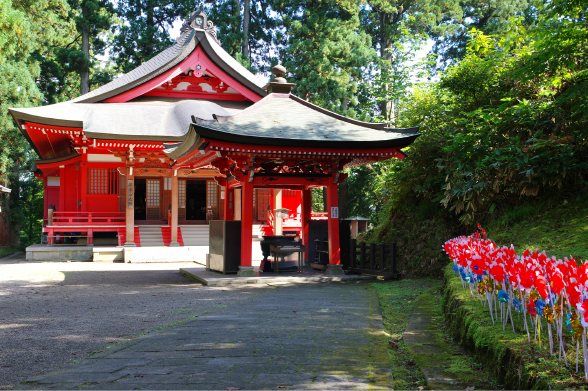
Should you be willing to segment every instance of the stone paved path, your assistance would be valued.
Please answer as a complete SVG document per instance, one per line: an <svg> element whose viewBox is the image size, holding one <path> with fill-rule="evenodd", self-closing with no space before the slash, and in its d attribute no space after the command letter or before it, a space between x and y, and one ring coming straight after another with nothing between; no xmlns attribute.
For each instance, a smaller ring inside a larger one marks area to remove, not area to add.
<svg viewBox="0 0 588 391"><path fill-rule="evenodd" d="M362 282L344 282L289 285L279 286L240 302L131 341L89 357L79 364L58 372L31 379L21 385L21 389L241 389L392 389L392 381L379 305L375 292Z"/></svg>

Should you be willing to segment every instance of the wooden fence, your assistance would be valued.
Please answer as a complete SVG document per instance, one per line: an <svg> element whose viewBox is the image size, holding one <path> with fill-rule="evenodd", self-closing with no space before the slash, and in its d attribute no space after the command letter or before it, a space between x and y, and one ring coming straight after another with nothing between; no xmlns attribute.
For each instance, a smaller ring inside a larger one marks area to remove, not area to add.
<svg viewBox="0 0 588 391"><path fill-rule="evenodd" d="M388 245L384 244L377 245L373 243L367 245L364 243L357 244L356 239L351 239L350 248L350 271L354 273L373 275L384 277L384 279L399 279L399 274L396 268L397 253L396 248L396 242L392 242Z"/></svg>

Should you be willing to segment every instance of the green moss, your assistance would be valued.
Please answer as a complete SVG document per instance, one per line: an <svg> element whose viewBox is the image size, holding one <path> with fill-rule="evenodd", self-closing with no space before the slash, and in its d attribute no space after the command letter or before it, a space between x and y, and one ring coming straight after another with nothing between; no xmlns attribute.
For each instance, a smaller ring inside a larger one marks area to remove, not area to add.
<svg viewBox="0 0 588 391"><path fill-rule="evenodd" d="M12 247L0 247L0 258L10 255L19 251L20 251L19 249Z"/></svg>
<svg viewBox="0 0 588 391"><path fill-rule="evenodd" d="M510 389L564 389L568 388L585 389L588 385L584 380L584 373L575 374L575 366L566 367L563 361L559 362L557 355L551 355L549 349L548 335L545 322L543 322L542 347L540 348L538 342L533 340L533 333L530 344L523 328L523 319L515 312L513 316L516 332L513 332L510 322L504 331L500 322L493 324L487 307L472 298L469 290L464 290L459 278L450 265L445 269L444 292L443 296L445 317L451 336L485 366L496 379ZM575 363L576 357L570 335L564 327L564 339L568 362Z"/></svg>
<svg viewBox="0 0 588 391"><path fill-rule="evenodd" d="M424 329L428 336L426 345L413 344L412 349L416 364L425 370L430 369L432 373L436 373L446 379L454 379L449 384L442 383L428 384L435 389L464 389L471 386L477 389L501 389L502 387L496 380L476 358L468 355L466 351L454 343L449 334L449 329L445 323L443 313L443 300L440 287L436 286L421 296L417 309L426 318L431 320Z"/></svg>
<svg viewBox="0 0 588 391"><path fill-rule="evenodd" d="M391 364L393 381L394 390L413 389L426 385L426 380L418 366L414 365L414 359L408 347L401 338L410 320L420 296L432 286L439 286L440 282L430 279L407 279L407 280L383 282L375 282L370 284L377 291L385 331L389 340L398 342L398 349L388 346L388 357Z"/></svg>

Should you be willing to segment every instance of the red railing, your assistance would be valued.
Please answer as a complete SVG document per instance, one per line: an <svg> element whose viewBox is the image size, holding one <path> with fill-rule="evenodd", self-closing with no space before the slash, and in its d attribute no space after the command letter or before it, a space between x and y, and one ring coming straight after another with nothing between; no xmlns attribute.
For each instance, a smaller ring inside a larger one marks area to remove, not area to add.
<svg viewBox="0 0 588 391"><path fill-rule="evenodd" d="M328 216L327 212L312 212L311 215L311 219L314 220L328 220Z"/></svg>
<svg viewBox="0 0 588 391"><path fill-rule="evenodd" d="M79 225L87 226L88 225L118 225L125 226L125 212L53 212L52 224L50 225L56 226Z"/></svg>

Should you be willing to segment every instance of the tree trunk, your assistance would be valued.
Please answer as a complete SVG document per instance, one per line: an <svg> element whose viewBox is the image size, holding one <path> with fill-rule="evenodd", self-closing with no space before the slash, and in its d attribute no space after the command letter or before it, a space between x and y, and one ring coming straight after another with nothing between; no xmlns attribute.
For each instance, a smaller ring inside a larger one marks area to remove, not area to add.
<svg viewBox="0 0 588 391"><path fill-rule="evenodd" d="M243 33L242 52L243 58L249 58L250 55L249 50L249 34L250 12L250 0L244 0L244 4L243 27Z"/></svg>
<svg viewBox="0 0 588 391"><path fill-rule="evenodd" d="M89 68L90 60L90 47L89 43L90 35L90 29L88 25L84 25L82 29L82 50L86 58L86 62L85 63L80 71L80 92L82 95L90 92Z"/></svg>
<svg viewBox="0 0 588 391"><path fill-rule="evenodd" d="M20 184L18 179L20 175L20 168L19 166L20 162L15 162L15 164L12 168L12 174L9 178L9 182L11 190L10 197L10 207L8 217L9 223L12 229L10 235L11 243L14 247L18 247L20 244L20 224L13 221L11 212L17 208L20 208Z"/></svg>
<svg viewBox="0 0 588 391"><path fill-rule="evenodd" d="M392 35L389 31L392 20L392 15L384 12L379 12L380 28L380 53L382 60L387 61L391 64L392 58L392 54L391 50L392 46ZM391 87L387 82L383 87L387 98L380 103L380 108L382 116L384 116L386 122L391 123L395 123L394 112L394 103L392 99L388 99L388 93Z"/></svg>
<svg viewBox="0 0 588 391"><path fill-rule="evenodd" d="M155 33L154 10L153 1L148 1L146 10L147 16L146 24L147 22L147 34L151 34L148 38L148 43L145 49L145 61L151 58L151 56L154 52L155 48L154 49L155 43Z"/></svg>

